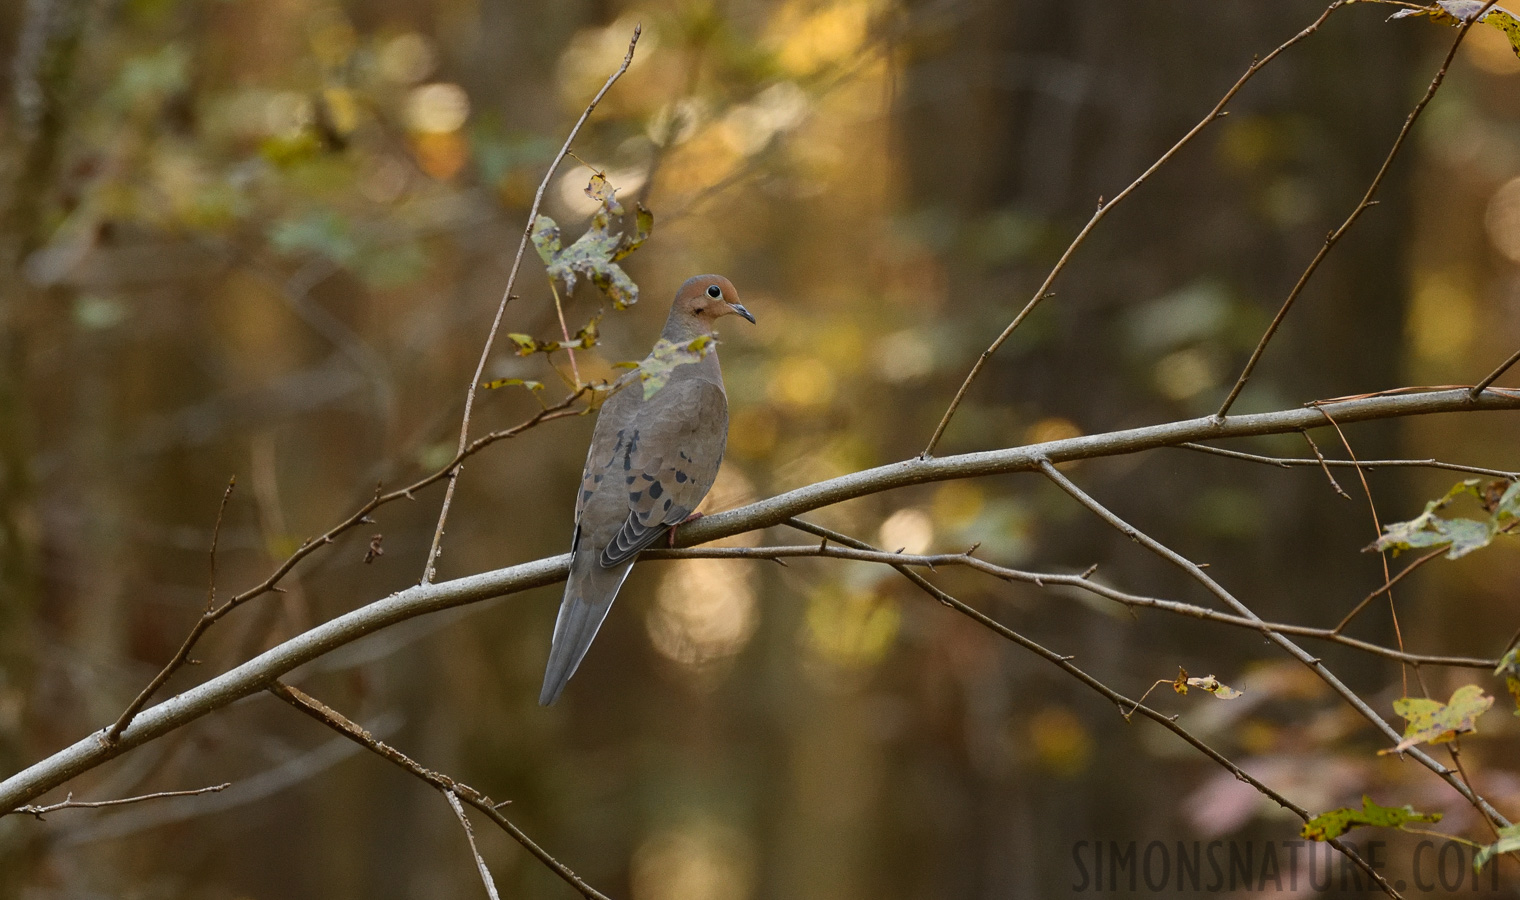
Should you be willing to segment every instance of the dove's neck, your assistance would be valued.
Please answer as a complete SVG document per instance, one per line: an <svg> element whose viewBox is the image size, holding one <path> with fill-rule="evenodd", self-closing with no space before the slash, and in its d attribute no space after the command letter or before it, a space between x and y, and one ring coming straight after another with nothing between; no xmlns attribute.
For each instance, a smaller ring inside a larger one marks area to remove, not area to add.
<svg viewBox="0 0 1520 900"><path fill-rule="evenodd" d="M661 334L662 338L679 343L686 343L704 335L709 335L713 333L709 325L703 320L693 316L673 314L667 320Z"/></svg>

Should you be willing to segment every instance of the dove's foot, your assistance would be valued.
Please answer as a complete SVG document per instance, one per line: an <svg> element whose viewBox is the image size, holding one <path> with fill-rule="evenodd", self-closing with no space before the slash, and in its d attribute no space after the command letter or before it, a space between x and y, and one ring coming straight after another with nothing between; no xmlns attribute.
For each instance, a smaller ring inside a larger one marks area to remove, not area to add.
<svg viewBox="0 0 1520 900"><path fill-rule="evenodd" d="M670 527L667 538L668 546L673 549L675 545L676 534L677 530L680 526L696 520L702 518L704 514L696 512L688 516L680 522Z"/></svg>

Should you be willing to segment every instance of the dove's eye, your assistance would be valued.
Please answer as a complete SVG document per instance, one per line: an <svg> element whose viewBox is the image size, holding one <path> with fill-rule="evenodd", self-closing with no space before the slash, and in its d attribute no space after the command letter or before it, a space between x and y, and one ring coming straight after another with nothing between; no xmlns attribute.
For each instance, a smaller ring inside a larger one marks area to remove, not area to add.
<svg viewBox="0 0 1520 900"><path fill-rule="evenodd" d="M721 289L716 285L711 285L706 292L708 296L716 299L721 297L722 295Z"/></svg>

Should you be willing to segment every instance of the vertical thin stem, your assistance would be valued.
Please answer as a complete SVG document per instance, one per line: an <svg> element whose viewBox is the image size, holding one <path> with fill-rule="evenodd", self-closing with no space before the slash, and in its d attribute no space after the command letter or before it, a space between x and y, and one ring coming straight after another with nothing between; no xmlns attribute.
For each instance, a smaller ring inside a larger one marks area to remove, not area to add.
<svg viewBox="0 0 1520 900"><path fill-rule="evenodd" d="M1323 260L1362 214L1377 202L1373 199L1420 115L1439 89L1451 63L1468 31L1498 0L1489 0L1478 13L1462 22L1457 35L1426 91L1407 117L1382 165L1371 182L1362 199L1338 228L1330 233L1292 289L1253 351L1240 375L1215 415L1215 419L1224 419L1245 386L1270 341L1293 305Z"/></svg>
<svg viewBox="0 0 1520 900"><path fill-rule="evenodd" d="M632 61L641 32L641 25L635 25L624 59L585 108L550 165L537 189L506 285L475 370L467 389L457 451L462 454L469 442L469 431L474 399L507 306L514 296L512 292L528 242L550 180L570 149L579 132L608 91L627 70ZM424 568L421 584L431 584L436 573L436 564L461 464L450 473L440 514Z"/></svg>
<svg viewBox="0 0 1520 900"><path fill-rule="evenodd" d="M1099 200L1096 211L1067 248L1030 300L996 339L979 357L947 408L920 457L927 458L931 456L970 387L990 359L1041 301L1050 296L1050 289L1078 248L1096 226L1114 206L1125 199L1214 121L1227 115L1224 108L1255 74L1289 48L1317 31L1331 13L1344 4L1345 0L1334 0L1314 22L1264 57L1253 62L1210 112L1132 182L1110 201Z"/></svg>

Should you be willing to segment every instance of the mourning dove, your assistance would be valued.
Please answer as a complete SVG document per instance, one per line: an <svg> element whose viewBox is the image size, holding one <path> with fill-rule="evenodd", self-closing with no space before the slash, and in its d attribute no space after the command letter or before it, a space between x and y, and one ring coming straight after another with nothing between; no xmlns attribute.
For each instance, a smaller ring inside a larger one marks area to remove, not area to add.
<svg viewBox="0 0 1520 900"><path fill-rule="evenodd" d="M717 353L702 337L711 338L716 320L733 313L754 322L728 278L703 274L689 279L679 288L655 351L643 365L645 375L655 370L663 350L668 361L670 348L698 348L679 357L666 382L652 393L635 377L602 405L592 437L577 503L569 576L555 627L539 704L553 704L584 657L639 553L688 518L711 488L725 450L728 427L727 405Z"/></svg>

